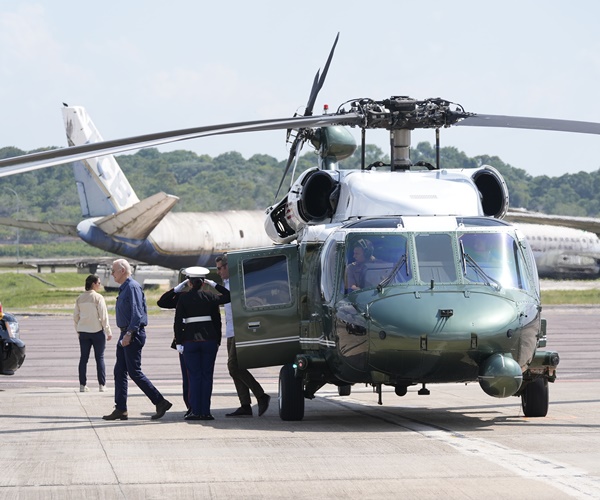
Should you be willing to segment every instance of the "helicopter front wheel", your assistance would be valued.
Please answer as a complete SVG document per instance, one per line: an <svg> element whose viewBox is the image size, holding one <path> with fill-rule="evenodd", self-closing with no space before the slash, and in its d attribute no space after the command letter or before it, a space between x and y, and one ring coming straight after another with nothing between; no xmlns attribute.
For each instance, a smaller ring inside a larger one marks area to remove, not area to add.
<svg viewBox="0 0 600 500"><path fill-rule="evenodd" d="M341 396L348 396L351 394L351 390L352 386L348 384L349 385L342 385L338 386L338 395Z"/></svg>
<svg viewBox="0 0 600 500"><path fill-rule="evenodd" d="M536 378L527 384L521 395L523 412L526 417L545 417L547 414L549 406L549 397L548 380L545 378Z"/></svg>
<svg viewBox="0 0 600 500"><path fill-rule="evenodd" d="M298 421L303 419L304 413L304 403L303 382L302 378L296 377L295 370L292 364L287 364L281 367L279 378L279 414L281 419L285 421Z"/></svg>

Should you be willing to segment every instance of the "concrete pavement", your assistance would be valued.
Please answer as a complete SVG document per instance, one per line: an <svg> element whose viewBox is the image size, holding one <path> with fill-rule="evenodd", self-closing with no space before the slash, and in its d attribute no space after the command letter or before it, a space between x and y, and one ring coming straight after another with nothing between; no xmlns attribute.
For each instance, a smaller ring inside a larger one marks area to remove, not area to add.
<svg viewBox="0 0 600 500"><path fill-rule="evenodd" d="M114 341L106 349L109 392L98 393L93 358L88 365L89 392L80 394L77 379L78 348L69 317L21 317L22 336L29 346L26 362L15 376L0 378L0 499L78 498L94 499L237 498L451 498L600 498L600 378L596 360L600 351L597 326L600 315L593 309L549 309L549 347L560 351L559 381L551 387L551 408L546 419L523 418L518 398L496 399L486 396L477 385L430 386L431 396L418 396L414 387L401 399L390 389L384 390L382 407L370 388L354 387L350 397L339 397L333 387L319 392L316 399L306 402L306 418L300 422L281 422L277 410L277 368L252 371L273 397L270 409L263 417L237 419L223 416L239 404L226 370L224 345L219 353L212 406L215 422L185 422L176 353L169 349L172 317L151 318L143 364L146 374L174 405L161 421L149 420L155 409L134 385L129 400L129 421L107 422L100 418L113 407L112 376Z"/></svg>

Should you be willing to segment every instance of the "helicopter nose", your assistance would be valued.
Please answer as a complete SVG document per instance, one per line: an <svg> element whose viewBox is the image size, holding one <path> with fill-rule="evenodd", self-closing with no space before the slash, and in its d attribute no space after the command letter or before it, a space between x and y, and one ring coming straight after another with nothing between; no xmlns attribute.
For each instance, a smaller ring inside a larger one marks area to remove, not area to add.
<svg viewBox="0 0 600 500"><path fill-rule="evenodd" d="M477 380L486 393L495 397L507 397L516 393L522 383L522 372L519 362L532 356L539 317L537 310L523 315L524 306L504 296L486 291L465 293L459 290L448 290L440 293L422 293L418 296L408 293L378 298L367 305L365 315L368 320L369 356L368 361L371 370L389 374L391 378L404 378L413 383L424 382L431 383L453 381Z"/></svg>

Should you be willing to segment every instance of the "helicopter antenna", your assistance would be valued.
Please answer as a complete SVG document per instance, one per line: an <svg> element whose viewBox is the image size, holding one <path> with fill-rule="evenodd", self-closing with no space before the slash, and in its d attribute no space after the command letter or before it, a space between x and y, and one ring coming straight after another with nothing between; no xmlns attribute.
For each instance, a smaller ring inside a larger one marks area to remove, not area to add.
<svg viewBox="0 0 600 500"><path fill-rule="evenodd" d="M439 128L436 128L435 134L436 138L436 169L439 170L440 168L440 133Z"/></svg>
<svg viewBox="0 0 600 500"><path fill-rule="evenodd" d="M366 147L366 129L363 127L361 130L361 170L365 170L366 156L365 145Z"/></svg>

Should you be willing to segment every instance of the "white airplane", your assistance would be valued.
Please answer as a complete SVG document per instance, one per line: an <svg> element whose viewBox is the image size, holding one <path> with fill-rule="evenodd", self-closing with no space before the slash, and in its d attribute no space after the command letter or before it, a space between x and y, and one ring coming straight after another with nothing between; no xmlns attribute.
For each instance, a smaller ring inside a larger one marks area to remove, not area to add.
<svg viewBox="0 0 600 500"><path fill-rule="evenodd" d="M0 218L0 224L28 229L79 237L88 244L114 254L150 264L175 269L198 265L208 267L213 266L215 257L227 251L272 245L263 228L264 212L258 211L234 210L230 211L195 213L171 211L180 198L161 192L140 201L113 155L108 155L74 162L74 172L80 201L83 220L79 224L48 223ZM69 146L89 144L103 141L101 136L84 108L64 106L62 110Z"/></svg>
<svg viewBox="0 0 600 500"><path fill-rule="evenodd" d="M505 219L511 221L517 225L525 235L531 246L538 270L538 275L543 278L566 279L600 278L600 240L597 233L600 233L600 220L592 218L559 216L516 211L509 211Z"/></svg>
<svg viewBox="0 0 600 500"><path fill-rule="evenodd" d="M49 223L0 218L0 224L27 229L80 237L85 242L97 248L134 260L173 269L197 265L212 267L216 256L225 252L273 245L273 235L265 233L265 212L260 210L238 210L198 213L170 212L180 198L162 192L140 201L113 154L74 162L74 171L81 207L83 220L79 224ZM504 218L517 223L531 244L540 277L571 279L600 277L600 240L595 232L600 233L600 219L554 216L512 210ZM64 106L62 110L69 146L78 146L100 142L103 140L84 107Z"/></svg>

